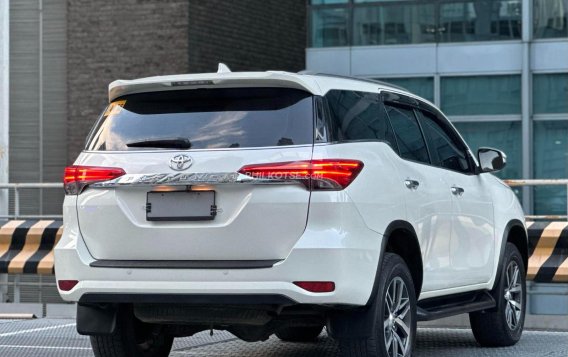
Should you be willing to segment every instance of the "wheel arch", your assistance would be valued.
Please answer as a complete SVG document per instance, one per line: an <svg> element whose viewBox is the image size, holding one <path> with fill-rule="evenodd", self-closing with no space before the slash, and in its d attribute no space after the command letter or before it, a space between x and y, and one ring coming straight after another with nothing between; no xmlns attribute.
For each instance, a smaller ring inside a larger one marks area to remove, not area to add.
<svg viewBox="0 0 568 357"><path fill-rule="evenodd" d="M400 256L405 262L410 270L415 288L416 298L419 298L423 282L423 264L420 246L416 232L413 226L407 221L398 220L390 223L385 231L383 244L383 248L381 254L381 261L385 252L395 253ZM375 279L375 284L377 283L377 279ZM376 285L374 288L376 292Z"/></svg>
<svg viewBox="0 0 568 357"><path fill-rule="evenodd" d="M528 248L528 235L524 223L517 219L512 219L507 224L503 232L498 264L496 271L495 281L492 288L494 289L499 280L502 269L502 261L504 256L507 243L511 243L515 245L523 257L523 262L525 266L525 270L528 269L528 261L529 257Z"/></svg>

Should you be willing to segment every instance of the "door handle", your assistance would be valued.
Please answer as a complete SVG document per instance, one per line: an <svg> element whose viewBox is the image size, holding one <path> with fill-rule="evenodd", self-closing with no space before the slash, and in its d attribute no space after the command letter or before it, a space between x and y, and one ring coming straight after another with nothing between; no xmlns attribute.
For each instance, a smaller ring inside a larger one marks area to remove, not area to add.
<svg viewBox="0 0 568 357"><path fill-rule="evenodd" d="M452 194L453 194L457 196L462 196L464 192L464 189L460 187L454 186L452 186L451 189Z"/></svg>
<svg viewBox="0 0 568 357"><path fill-rule="evenodd" d="M409 179L406 179L404 183L405 183L405 185L408 189L415 190L417 189L420 183L418 181Z"/></svg>

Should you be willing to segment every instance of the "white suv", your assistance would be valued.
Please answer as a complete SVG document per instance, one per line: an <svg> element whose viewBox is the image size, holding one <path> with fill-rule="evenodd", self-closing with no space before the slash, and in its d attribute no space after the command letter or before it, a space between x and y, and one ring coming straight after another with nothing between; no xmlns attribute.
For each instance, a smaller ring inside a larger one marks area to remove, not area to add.
<svg viewBox="0 0 568 357"><path fill-rule="evenodd" d="M284 341L315 341L325 325L330 336L338 340L343 356L411 356L418 322L469 312L472 329L481 346L513 345L521 337L525 313L525 274L527 263L527 237L522 210L512 190L490 173L505 167L505 155L497 150L482 147L475 156L445 116L432 104L402 89L379 82L328 75L276 72L232 73L224 69L218 73L154 77L110 84L109 104L91 131L84 151L65 172L64 234L55 251L58 288L64 300L78 302L77 330L90 337L96 356L168 356L174 337L189 336L204 330L227 330L245 341L265 340L274 333Z"/></svg>

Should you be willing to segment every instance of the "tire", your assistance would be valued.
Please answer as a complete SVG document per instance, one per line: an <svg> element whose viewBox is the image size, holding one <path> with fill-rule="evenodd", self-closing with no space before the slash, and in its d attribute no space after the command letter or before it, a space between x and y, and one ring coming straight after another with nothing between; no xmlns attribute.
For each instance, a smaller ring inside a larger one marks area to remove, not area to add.
<svg viewBox="0 0 568 357"><path fill-rule="evenodd" d="M369 337L355 340L350 339L339 341L340 352L342 357L386 357L411 356L415 344L417 323L416 308L416 299L414 286L410 271L401 257L391 253L385 253L381 269L379 273L378 290L374 300L375 308L366 309L368 313L374 313L373 319L374 325ZM402 287L402 295L394 292Z"/></svg>
<svg viewBox="0 0 568 357"><path fill-rule="evenodd" d="M524 322L526 309L526 272L523 259L519 251L515 245L511 243L507 243L502 264L502 271L495 289L492 293L497 302L497 306L494 310L470 313L470 324L474 335L477 341L481 346L488 347L494 347L511 346L515 344L520 340L524 326Z"/></svg>
<svg viewBox="0 0 568 357"><path fill-rule="evenodd" d="M316 342L323 329L323 326L286 326L280 328L276 330L275 335L281 340L287 342Z"/></svg>
<svg viewBox="0 0 568 357"><path fill-rule="evenodd" d="M96 357L164 357L168 356L171 350L173 342L173 337L165 334L162 330L161 326L148 324L142 322L135 318L131 309L120 309L115 332L111 335L91 336L90 339L93 351Z"/></svg>

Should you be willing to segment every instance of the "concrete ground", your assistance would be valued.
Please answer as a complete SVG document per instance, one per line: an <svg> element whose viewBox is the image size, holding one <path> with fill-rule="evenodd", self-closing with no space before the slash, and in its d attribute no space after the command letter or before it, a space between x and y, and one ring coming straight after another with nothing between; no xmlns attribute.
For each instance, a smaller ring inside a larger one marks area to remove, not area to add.
<svg viewBox="0 0 568 357"><path fill-rule="evenodd" d="M474 356L511 356L518 357L531 356L564 357L568 356L568 332L525 331L522 339L516 346L505 348L482 348L478 347L469 329L419 327L415 356L424 357L430 356L434 357L453 356L465 357ZM71 356L75 357L92 356L89 339L76 333L74 319L36 319L34 320L0 320L0 356L6 357L27 356L56 357ZM316 356L337 356L337 344L323 333L318 343L306 344L284 343L273 337L266 342L252 343L243 342L226 332L216 331L212 337L207 333L201 333L192 337L176 339L171 356L208 356L212 357L231 356L249 357L260 356L287 357Z"/></svg>

